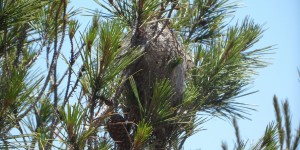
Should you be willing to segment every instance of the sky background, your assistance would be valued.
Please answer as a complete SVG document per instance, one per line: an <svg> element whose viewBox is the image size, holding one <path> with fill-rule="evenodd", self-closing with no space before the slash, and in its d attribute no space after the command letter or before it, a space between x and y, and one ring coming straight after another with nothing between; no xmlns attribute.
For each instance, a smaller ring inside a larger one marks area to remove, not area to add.
<svg viewBox="0 0 300 150"><path fill-rule="evenodd" d="M300 85L297 67L300 69L300 0L288 0L284 1L280 0L241 0L240 3L243 8L239 8L235 14L235 19L241 20L247 16L250 16L257 24L263 24L266 30L262 39L254 48L259 48L271 45L276 45L275 47L274 54L268 56L271 60L267 60L272 64L266 68L259 70L259 75L255 76L255 80L250 90L254 91L259 90L259 92L239 99L237 101L255 105L256 112L251 112L251 116L247 116L252 120L238 120L238 122L242 139L248 140L249 144L254 143L263 135L266 125L275 119L274 111L272 101L274 94L276 94L279 100L282 101L288 98L291 110L293 130L294 133L300 122ZM233 149L233 144L235 140L234 130L232 124L228 121L215 118L202 125L206 130L200 132L189 138L184 146L185 150L216 150L221 149L221 141L227 142L229 149ZM95 2L91 0L75 0L71 3L76 7L83 7L92 9L99 8ZM90 21L90 17L80 17L80 22L86 23L86 22Z"/></svg>

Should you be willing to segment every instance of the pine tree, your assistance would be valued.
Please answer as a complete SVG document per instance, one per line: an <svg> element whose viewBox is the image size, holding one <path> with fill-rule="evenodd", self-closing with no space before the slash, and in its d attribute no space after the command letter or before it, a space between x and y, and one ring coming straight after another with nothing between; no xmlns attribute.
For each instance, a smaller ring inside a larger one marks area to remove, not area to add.
<svg viewBox="0 0 300 150"><path fill-rule="evenodd" d="M300 129L300 125L298 128L294 133L290 132L292 131L291 121L290 110L288 100L285 100L280 107L278 100L276 96L274 96L273 99L273 103L275 111L276 121L273 121L266 126L265 132L262 137L258 139L256 143L251 143L247 140L243 140L240 138L240 134L239 129L236 118L232 118L234 119L232 121L234 126L236 138L236 143L234 149L237 150L241 150L246 149L247 145L249 150L283 150L283 149L290 150L297 150L298 147L299 149ZM222 146L223 150L228 150L228 147L226 143L222 143ZM284 117L283 119L282 117L282 113Z"/></svg>
<svg viewBox="0 0 300 150"><path fill-rule="evenodd" d="M197 127L206 121L205 115L200 117L197 113L202 113L224 118L246 118L252 108L245 104L235 101L237 97L245 96L253 92L246 91L257 68L266 67L263 57L273 48L269 46L259 49L251 48L262 36L263 30L261 25L256 24L248 17L232 26L229 22L232 13L238 8L238 4L225 0L106 0L96 1L101 11L94 11L89 25L82 31L77 17L82 11L69 8L70 1L64 0L0 0L0 138L0 149L22 148L27 149L70 149L74 150L89 149L182 149L186 139L198 131Z"/></svg>

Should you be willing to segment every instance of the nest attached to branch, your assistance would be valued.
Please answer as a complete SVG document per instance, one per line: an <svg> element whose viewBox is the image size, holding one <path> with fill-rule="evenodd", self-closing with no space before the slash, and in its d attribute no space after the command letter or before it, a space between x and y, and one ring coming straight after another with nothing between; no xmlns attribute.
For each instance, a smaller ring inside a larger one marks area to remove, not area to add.
<svg viewBox="0 0 300 150"><path fill-rule="evenodd" d="M160 23L153 23L148 25L141 31L139 36L132 36L130 44L131 47L140 47L144 54L144 55L126 69L126 73L130 75L132 74L136 84L142 104L147 105L151 98L153 91L153 86L156 80L169 79L173 88L174 92L171 102L171 106L175 107L181 103L185 89L186 77L187 70L188 68L189 58L183 45L179 43L176 37L172 31L167 27L163 28L164 24Z"/></svg>
<svg viewBox="0 0 300 150"><path fill-rule="evenodd" d="M190 67L190 57L187 55L185 47L179 42L174 34L168 27L164 27L164 24L158 22L147 25L138 31L134 31L131 37L125 39L125 41L122 46L125 50L129 48L138 48L143 52L143 56L138 59L123 72L127 76L132 75L136 85L140 101L144 108L150 105L153 94L153 89L154 85L157 80L167 79L170 80L174 93L170 100L170 106L175 107L182 103L184 93L186 86L186 77L187 71ZM126 81L125 86L125 96L126 94L125 108L123 108L124 118L121 122L127 121L137 123L141 120L140 111L138 103L132 91L132 87L129 81ZM158 129L154 129L151 141L156 144L156 148L163 148L167 145L168 138L174 129L174 125L167 125ZM134 134L135 127L127 128L127 132L117 134L114 130L119 126L114 126L110 125L109 132L112 135L116 135L114 140L123 141L117 145L121 149L130 149L129 145L125 144L129 140L127 139L120 140L119 137L133 137L132 135L128 135L128 133ZM118 120L111 117L114 123L118 124ZM118 135L123 134L125 135Z"/></svg>

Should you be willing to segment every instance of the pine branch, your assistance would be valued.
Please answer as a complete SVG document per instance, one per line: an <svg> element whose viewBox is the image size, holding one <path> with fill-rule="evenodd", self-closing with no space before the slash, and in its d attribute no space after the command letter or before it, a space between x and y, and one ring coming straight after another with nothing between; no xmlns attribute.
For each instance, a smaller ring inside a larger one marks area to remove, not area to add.
<svg viewBox="0 0 300 150"><path fill-rule="evenodd" d="M286 100L283 105L284 115L285 123L286 139L286 148L289 149L290 149L291 145L291 124L290 113L288 101Z"/></svg>
<svg viewBox="0 0 300 150"><path fill-rule="evenodd" d="M293 144L293 147L290 149L294 150L297 150L298 145L299 147L300 135L300 124L298 128L299 129L297 129Z"/></svg>
<svg viewBox="0 0 300 150"><path fill-rule="evenodd" d="M284 138L285 138L283 129L282 128L282 119L280 109L278 102L278 100L276 96L274 95L273 99L273 103L275 111L276 118L278 131L279 132L279 136L280 148L282 150L284 142Z"/></svg>

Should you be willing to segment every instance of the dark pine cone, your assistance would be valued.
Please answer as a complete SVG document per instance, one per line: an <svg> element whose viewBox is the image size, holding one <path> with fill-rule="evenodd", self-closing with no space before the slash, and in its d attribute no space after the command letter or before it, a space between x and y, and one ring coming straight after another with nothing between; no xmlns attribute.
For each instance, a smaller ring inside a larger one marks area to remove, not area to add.
<svg viewBox="0 0 300 150"><path fill-rule="evenodd" d="M129 132L127 126L125 122L125 119L119 114L115 114L111 115L109 120L107 124L107 129L109 133L109 134L113 140L117 143L118 147L118 149L125 150L130 150L131 146L131 144Z"/></svg>

